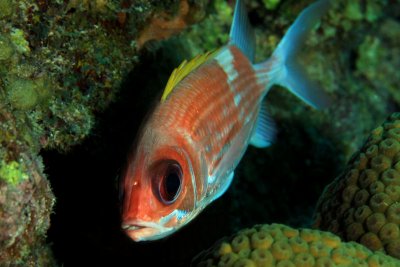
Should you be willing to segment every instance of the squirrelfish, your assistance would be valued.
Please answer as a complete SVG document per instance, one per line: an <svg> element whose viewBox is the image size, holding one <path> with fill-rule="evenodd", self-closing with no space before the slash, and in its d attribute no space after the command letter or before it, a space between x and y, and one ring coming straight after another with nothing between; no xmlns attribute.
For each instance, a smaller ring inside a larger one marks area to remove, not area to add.
<svg viewBox="0 0 400 267"><path fill-rule="evenodd" d="M269 146L275 138L275 126L266 109L264 99L272 85L278 84L286 88L312 107L319 108L328 105L328 98L315 83L309 80L302 70L302 66L295 59L308 34L321 17L329 9L329 1L325 0L317 1L304 10L289 29L269 59L259 63L254 63L255 45L254 33L248 19L243 1L237 0L228 44L214 51L197 56L189 61L185 61L173 71L160 100L141 130L137 143L127 165L122 184L123 195L122 218L122 227L129 237L136 241L156 240L170 235L195 218L206 206L219 197L227 190L234 176L234 171L249 144L262 148Z"/></svg>

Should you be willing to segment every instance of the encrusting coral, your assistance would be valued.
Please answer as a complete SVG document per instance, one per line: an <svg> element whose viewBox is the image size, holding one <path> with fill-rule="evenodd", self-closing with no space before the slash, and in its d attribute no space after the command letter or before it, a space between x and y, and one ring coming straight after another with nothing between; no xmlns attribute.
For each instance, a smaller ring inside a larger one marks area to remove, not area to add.
<svg viewBox="0 0 400 267"><path fill-rule="evenodd" d="M374 129L364 145L360 150L350 161L344 172L335 179L332 183L327 186L318 202L315 217L315 228L327 230L337 234L348 241L356 241L375 251L383 251L392 256L400 259L400 149L400 113L394 113L380 126Z"/></svg>
<svg viewBox="0 0 400 267"><path fill-rule="evenodd" d="M262 225L255 225L254 227L242 230L235 234L231 237L220 241L207 251L200 254L194 259L193 266L223 266L244 267L263 266L292 267L322 267L339 266L344 267L367 266L376 267L380 266L390 267L399 266L400 261L385 255L379 252L374 252L355 242L342 242L339 237L331 233L317 230L303 229L299 230L280 224Z"/></svg>
<svg viewBox="0 0 400 267"><path fill-rule="evenodd" d="M172 15L164 20L166 24L177 14L180 0L170 1L168 5L159 1L138 1L134 2L118 0L80 1L50 1L0 0L0 266L53 266L51 251L45 244L45 236L50 224L49 219L55 199L45 175L42 160L38 153L42 149L53 149L63 152L69 151L72 146L78 144L88 136L95 122L94 114L101 112L113 101L123 79L137 61L138 47L137 42L140 38L142 44L149 39L158 40L166 36L155 35L145 40L141 39L146 23L161 13L167 12ZM202 19L206 0L200 0L186 5L186 12L193 15L184 26L170 33L176 34L188 25Z"/></svg>
<svg viewBox="0 0 400 267"><path fill-rule="evenodd" d="M136 63L139 49L149 40L160 40L175 34L204 17L205 0L200 0L190 4L186 1L175 0L167 5L150 1L139 1L135 3L124 1L44 1L8 0L0 2L0 76L0 86L8 92L0 97L0 103L10 103L17 116L24 116L31 125L36 125L31 131L32 137L41 143L41 147L67 151L72 146L81 142L90 132L94 124L94 114L103 111L114 99L122 80ZM191 16L178 29L173 22L186 16ZM147 25L154 25L156 20L163 31L151 31ZM157 20L161 15L164 20Z"/></svg>
<svg viewBox="0 0 400 267"><path fill-rule="evenodd" d="M43 173L43 168L40 157L34 156L30 153L29 142L23 137L23 131L18 131L16 125L22 129L21 122L16 121L13 115L0 104L0 143L2 147L0 154L1 159L0 164L0 266L54 266L52 255L50 248L45 245L45 236L50 224L50 215L54 202L54 197L52 193L48 182Z"/></svg>

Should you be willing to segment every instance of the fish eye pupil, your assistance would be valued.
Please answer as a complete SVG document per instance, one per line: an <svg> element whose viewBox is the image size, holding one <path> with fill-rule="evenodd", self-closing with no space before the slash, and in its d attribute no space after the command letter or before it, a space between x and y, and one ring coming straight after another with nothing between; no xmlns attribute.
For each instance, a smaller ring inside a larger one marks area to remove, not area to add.
<svg viewBox="0 0 400 267"><path fill-rule="evenodd" d="M165 172L160 181L159 187L159 191L161 199L165 204L172 204L177 198L178 197L181 190L182 175L182 171L180 165L177 163L170 163L172 164L168 164L168 166L165 171Z"/></svg>
<svg viewBox="0 0 400 267"><path fill-rule="evenodd" d="M166 194L167 194L169 198L173 199L177 192L180 186L180 179L177 173L169 173L164 179L164 183Z"/></svg>

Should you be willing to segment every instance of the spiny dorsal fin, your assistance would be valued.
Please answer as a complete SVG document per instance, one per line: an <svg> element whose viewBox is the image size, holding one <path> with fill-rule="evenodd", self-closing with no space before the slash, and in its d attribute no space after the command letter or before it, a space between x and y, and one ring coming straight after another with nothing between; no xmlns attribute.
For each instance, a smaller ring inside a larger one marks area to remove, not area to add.
<svg viewBox="0 0 400 267"><path fill-rule="evenodd" d="M219 50L215 50L213 51L207 52L204 54L198 55L189 61L185 60L175 69L173 71L169 79L165 88L162 96L161 99L162 102L166 100L168 96L173 90L180 81L184 79L187 75L209 59L213 57Z"/></svg>

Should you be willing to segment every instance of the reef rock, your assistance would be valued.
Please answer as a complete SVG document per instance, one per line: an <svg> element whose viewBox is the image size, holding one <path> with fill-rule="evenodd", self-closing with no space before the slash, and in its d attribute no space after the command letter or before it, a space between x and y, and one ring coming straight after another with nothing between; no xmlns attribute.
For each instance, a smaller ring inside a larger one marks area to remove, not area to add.
<svg viewBox="0 0 400 267"><path fill-rule="evenodd" d="M24 131L17 131L17 125L19 124L12 115L0 106L0 141L1 145L0 152L1 157L0 164L0 266L50 266L54 265L50 249L45 244L45 236L50 224L50 215L54 202L54 197L51 191L48 181L44 175L40 157L34 155L31 149L22 135Z"/></svg>

